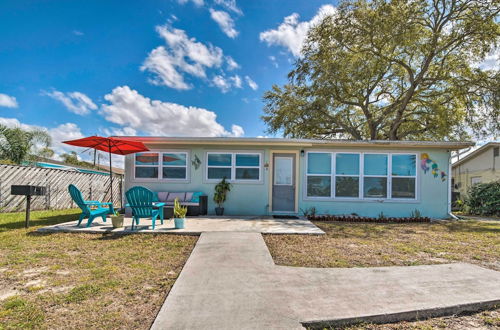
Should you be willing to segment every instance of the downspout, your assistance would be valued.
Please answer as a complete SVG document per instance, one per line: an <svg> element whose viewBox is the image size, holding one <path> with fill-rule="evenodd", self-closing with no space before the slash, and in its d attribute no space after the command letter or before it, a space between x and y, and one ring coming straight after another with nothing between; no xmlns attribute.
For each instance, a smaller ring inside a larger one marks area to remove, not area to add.
<svg viewBox="0 0 500 330"><path fill-rule="evenodd" d="M452 162L451 151L448 163L448 179L447 177L448 182L447 187L448 185L448 206L447 204L448 210L448 216L455 220L459 220L459 218L455 215L452 212L451 207L452 199L452 195L451 176L453 175L452 170Z"/></svg>

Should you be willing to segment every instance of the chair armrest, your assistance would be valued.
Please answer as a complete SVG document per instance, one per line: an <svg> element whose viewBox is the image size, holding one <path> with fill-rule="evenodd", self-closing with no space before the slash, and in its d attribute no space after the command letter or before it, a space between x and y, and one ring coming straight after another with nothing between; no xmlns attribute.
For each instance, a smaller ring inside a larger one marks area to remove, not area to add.
<svg viewBox="0 0 500 330"><path fill-rule="evenodd" d="M93 204L101 204L101 202L97 201L84 201L84 204L92 205Z"/></svg>
<svg viewBox="0 0 500 330"><path fill-rule="evenodd" d="M158 207L162 207L166 205L166 204L162 202L160 203L156 203L156 201L153 205L153 206Z"/></svg>

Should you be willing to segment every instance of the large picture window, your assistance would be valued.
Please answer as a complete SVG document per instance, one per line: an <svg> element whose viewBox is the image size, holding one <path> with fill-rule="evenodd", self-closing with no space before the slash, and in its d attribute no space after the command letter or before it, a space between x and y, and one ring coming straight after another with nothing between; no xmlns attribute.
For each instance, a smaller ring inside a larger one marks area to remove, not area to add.
<svg viewBox="0 0 500 330"><path fill-rule="evenodd" d="M233 152L229 153L209 152L207 153L206 168L206 180L221 180L224 178L231 181L251 182L260 181L261 177L261 153L243 153Z"/></svg>
<svg viewBox="0 0 500 330"><path fill-rule="evenodd" d="M312 151L307 153L306 170L306 196L315 198L362 199L395 199L416 199L417 181L417 173L416 168L417 154L366 153L338 152L322 152Z"/></svg>
<svg viewBox="0 0 500 330"><path fill-rule="evenodd" d="M184 180L188 179L188 152L146 152L144 153L138 153L134 155L135 174L135 179L150 180L158 180L169 181Z"/></svg>

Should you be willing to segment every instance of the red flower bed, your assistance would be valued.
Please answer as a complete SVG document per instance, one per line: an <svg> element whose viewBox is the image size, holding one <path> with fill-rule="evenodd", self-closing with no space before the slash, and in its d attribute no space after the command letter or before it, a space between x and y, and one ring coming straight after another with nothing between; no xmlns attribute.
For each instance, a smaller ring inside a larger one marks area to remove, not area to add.
<svg viewBox="0 0 500 330"><path fill-rule="evenodd" d="M354 222L377 223L422 223L429 222L432 220L428 217L405 217L401 218L393 217L363 217L351 215L344 215L340 216L336 215L307 215L308 220L315 221L327 221L350 222Z"/></svg>

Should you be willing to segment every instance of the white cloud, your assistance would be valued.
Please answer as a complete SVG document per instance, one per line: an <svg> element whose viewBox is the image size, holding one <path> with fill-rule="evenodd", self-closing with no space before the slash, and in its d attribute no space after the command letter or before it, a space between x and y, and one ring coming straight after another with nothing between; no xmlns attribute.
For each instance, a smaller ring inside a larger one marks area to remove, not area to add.
<svg viewBox="0 0 500 330"><path fill-rule="evenodd" d="M242 80L240 76L239 75L235 75L228 78L227 78L222 75L217 75L212 79L212 83L224 93L228 92L231 88L235 87L236 88L242 88Z"/></svg>
<svg viewBox="0 0 500 330"><path fill-rule="evenodd" d="M233 38L233 39L237 36L239 32L235 29L234 25L234 21L228 13L224 11L218 11L211 8L210 11L211 18L218 24L221 29L229 38Z"/></svg>
<svg viewBox="0 0 500 330"><path fill-rule="evenodd" d="M482 62L478 64L478 67L483 70L500 70L500 47L497 47L492 50L485 58Z"/></svg>
<svg viewBox="0 0 500 330"><path fill-rule="evenodd" d="M232 82L234 87L238 88L242 88L242 80L239 75L235 75L229 78Z"/></svg>
<svg viewBox="0 0 500 330"><path fill-rule="evenodd" d="M281 46L287 48L294 56L298 57L300 56L302 47L305 39L310 28L320 23L325 16L336 14L336 8L331 5L323 5L318 11L316 15L309 21L299 22L299 14L294 13L289 16L285 17L283 23L280 24L277 29L271 29L260 33L260 40L264 42L269 46L274 45Z"/></svg>
<svg viewBox="0 0 500 330"><path fill-rule="evenodd" d="M206 109L188 106L188 107L173 103L156 100L152 100L143 96L136 91L131 89L127 86L116 87L110 94L105 95L105 99L110 104L103 104L101 108L101 114L110 122L152 135L165 136L239 136L243 134L243 129L237 125L233 125L231 132L226 131L224 127L217 122L217 115L212 111Z"/></svg>
<svg viewBox="0 0 500 330"><path fill-rule="evenodd" d="M270 56L268 57L275 68L278 68L279 66L277 62L277 60L275 56Z"/></svg>
<svg viewBox="0 0 500 330"><path fill-rule="evenodd" d="M240 137L244 135L244 131L242 127L238 125L234 125L234 123L231 128L232 132L231 132L230 136L235 137Z"/></svg>
<svg viewBox="0 0 500 330"><path fill-rule="evenodd" d="M73 30L72 33L76 36L82 36L85 34L81 31L77 30Z"/></svg>
<svg viewBox="0 0 500 330"><path fill-rule="evenodd" d="M231 83L221 75L216 75L212 80L213 84L223 92L221 93L225 93L228 92L231 88Z"/></svg>
<svg viewBox="0 0 500 330"><path fill-rule="evenodd" d="M42 95L46 95L62 103L68 110L72 112L80 115L84 115L88 114L93 110L97 109L97 105L86 95L82 93L78 92L69 92L65 93L55 90L51 92L42 91Z"/></svg>
<svg viewBox="0 0 500 330"><path fill-rule="evenodd" d="M227 69L230 71L240 68L239 64L230 56L226 56Z"/></svg>
<svg viewBox="0 0 500 330"><path fill-rule="evenodd" d="M105 128L101 131L107 136L133 136L137 135L137 131L133 128L129 127L114 127L112 128Z"/></svg>
<svg viewBox="0 0 500 330"><path fill-rule="evenodd" d="M248 85L251 89L256 90L258 89L258 84L252 80L249 76L245 76L245 80L246 80Z"/></svg>
<svg viewBox="0 0 500 330"><path fill-rule="evenodd" d="M184 73L199 78L207 78L206 70L210 68L220 68L225 59L230 67L235 65L227 59L231 57L224 57L223 52L220 48L208 43L206 44L199 42L194 38L189 38L184 30L176 29L168 25L156 26L157 33L165 40L166 47L160 46L152 50L141 67L141 71L147 71L153 74L150 82L157 85L162 85L181 90L191 89L193 86L186 82Z"/></svg>
<svg viewBox="0 0 500 330"><path fill-rule="evenodd" d="M214 0L215 4L219 5L239 15L241 15L243 14L240 8L238 8L235 0Z"/></svg>
<svg viewBox="0 0 500 330"><path fill-rule="evenodd" d="M190 1L197 6L200 7L204 5L204 0L178 0L178 3L181 4L185 4Z"/></svg>
<svg viewBox="0 0 500 330"><path fill-rule="evenodd" d="M19 106L15 97L0 93L0 107L16 108Z"/></svg>

